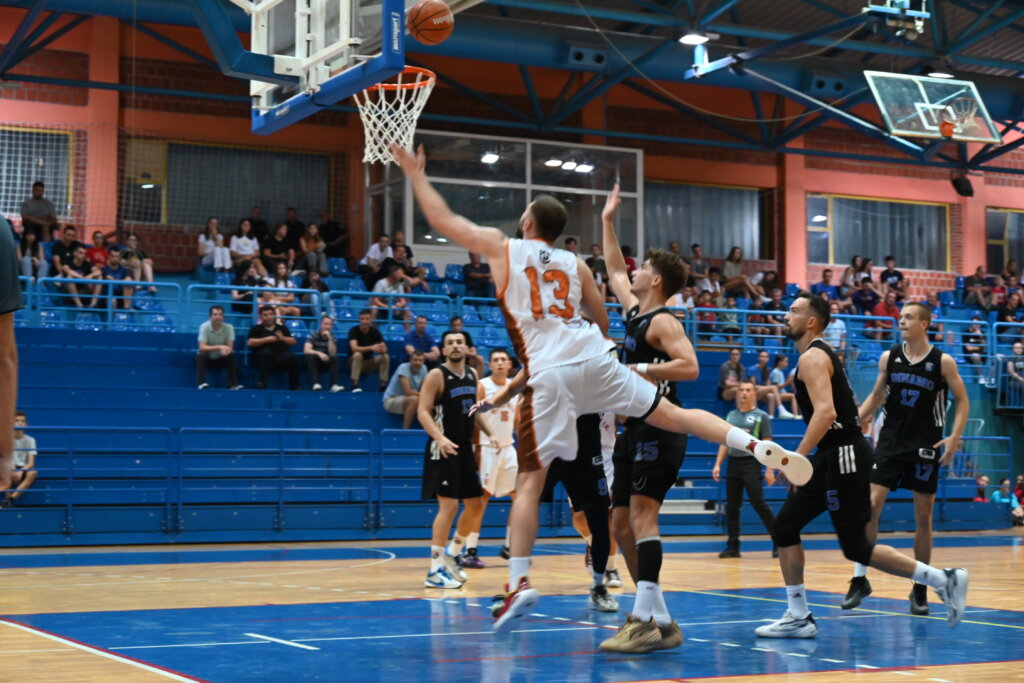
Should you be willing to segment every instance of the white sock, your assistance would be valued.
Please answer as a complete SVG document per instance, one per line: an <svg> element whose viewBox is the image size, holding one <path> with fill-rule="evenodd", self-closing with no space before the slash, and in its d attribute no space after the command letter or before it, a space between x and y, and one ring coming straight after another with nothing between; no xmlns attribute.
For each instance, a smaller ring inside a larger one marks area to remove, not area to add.
<svg viewBox="0 0 1024 683"><path fill-rule="evenodd" d="M504 546L506 547L510 546L510 537L511 531L509 526L507 526L506 529L506 533L504 542Z"/></svg>
<svg viewBox="0 0 1024 683"><path fill-rule="evenodd" d="M726 435L726 445L737 450L743 451L747 451L749 445L757 440L752 438L750 434L736 427L731 427Z"/></svg>
<svg viewBox="0 0 1024 683"><path fill-rule="evenodd" d="M461 551L464 544L464 539L457 536L454 536L451 541L448 545L446 551L448 554L453 556L458 555Z"/></svg>
<svg viewBox="0 0 1024 683"><path fill-rule="evenodd" d="M612 571L617 569L616 564L617 553L613 554L610 554L606 566L606 571Z"/></svg>
<svg viewBox="0 0 1024 683"><path fill-rule="evenodd" d="M947 578L945 572L918 561L912 577L915 582L925 584L936 589L941 589L946 587L947 583Z"/></svg>
<svg viewBox="0 0 1024 683"><path fill-rule="evenodd" d="M632 615L636 617L641 621L645 623L651 619L653 615L653 610L658 584L647 581L638 581L635 602L632 611Z"/></svg>
<svg viewBox="0 0 1024 683"><path fill-rule="evenodd" d="M474 549L478 547L479 533L475 532L468 535L466 542L466 549Z"/></svg>
<svg viewBox="0 0 1024 683"><path fill-rule="evenodd" d="M803 618L810 614L809 607L807 601L806 592L803 584L788 586L787 584L786 588L788 607L788 612L798 618Z"/></svg>
<svg viewBox="0 0 1024 683"><path fill-rule="evenodd" d="M509 560L509 590L515 590L518 586L521 578L527 576L530 568L531 560L529 557L511 557Z"/></svg>
<svg viewBox="0 0 1024 683"><path fill-rule="evenodd" d="M431 545L431 558L430 571L433 572L443 567L445 562L443 560L444 546L435 546Z"/></svg>
<svg viewBox="0 0 1024 683"><path fill-rule="evenodd" d="M604 577L604 573L601 573L591 570L592 578L592 589L597 587L603 585L605 576Z"/></svg>
<svg viewBox="0 0 1024 683"><path fill-rule="evenodd" d="M865 577L868 568L866 564L856 563L855 564L854 578L861 577Z"/></svg>
<svg viewBox="0 0 1024 683"><path fill-rule="evenodd" d="M659 626L667 626L671 624L672 619L668 611L660 585L657 584L655 600L653 607L652 614L655 621Z"/></svg>

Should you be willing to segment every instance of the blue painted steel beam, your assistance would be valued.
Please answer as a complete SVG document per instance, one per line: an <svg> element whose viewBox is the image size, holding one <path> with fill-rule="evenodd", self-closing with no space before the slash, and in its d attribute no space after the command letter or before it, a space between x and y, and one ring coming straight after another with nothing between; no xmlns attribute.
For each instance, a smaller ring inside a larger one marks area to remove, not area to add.
<svg viewBox="0 0 1024 683"><path fill-rule="evenodd" d="M542 108L528 67L520 65L519 69L522 81L528 95L536 120L541 123L544 119L544 113Z"/></svg>
<svg viewBox="0 0 1024 683"><path fill-rule="evenodd" d="M1020 8L1009 13L1000 19L993 22L969 35L960 37L945 47L945 52L950 55L955 55L961 50L1015 23L1024 17L1024 8Z"/></svg>
<svg viewBox="0 0 1024 683"><path fill-rule="evenodd" d="M761 145L762 143L742 131L736 129L714 118L674 100L660 93L634 82L627 80L622 84L633 90L640 93L653 100L670 107L676 111L700 121L709 126L727 134L750 145Z"/></svg>
<svg viewBox="0 0 1024 683"><path fill-rule="evenodd" d="M527 115L509 106L482 92L464 84L459 81L441 73L436 73L437 81L447 84L459 92L478 100L506 114L525 122L532 122L531 118ZM406 63L411 66L415 66L425 68L425 65L411 58L407 58Z"/></svg>
<svg viewBox="0 0 1024 683"><path fill-rule="evenodd" d="M35 0L7 43L0 55L0 74L4 74L15 62L18 51L22 49L25 40L30 30L35 23L46 4L46 0Z"/></svg>
<svg viewBox="0 0 1024 683"><path fill-rule="evenodd" d="M19 53L18 57L19 61L24 61L43 49L91 18L90 16L80 15L73 18L68 22L45 37Z"/></svg>
<svg viewBox="0 0 1024 683"><path fill-rule="evenodd" d="M983 11L973 5L972 0L951 0L952 4L975 14L979 14ZM1024 27L1017 25L1012 25L1007 28L1015 31L1024 33Z"/></svg>
<svg viewBox="0 0 1024 683"><path fill-rule="evenodd" d="M1024 136L1014 141L994 148L990 150L977 153L970 161L970 167L975 168L980 167L980 165L1018 149L1024 145Z"/></svg>
<svg viewBox="0 0 1024 683"><path fill-rule="evenodd" d="M581 7L571 3L553 2L546 0L488 0L488 5L578 16L589 16L595 19L604 19L646 25L664 26L677 28L685 26L687 22L676 16L639 12L600 7Z"/></svg>
<svg viewBox="0 0 1024 683"><path fill-rule="evenodd" d="M122 19L195 27L197 25L192 11L187 2L167 0L47 0L47 8L51 11L90 16L109 16ZM246 33L250 32L250 18L241 8L225 2L225 9L236 31ZM4 0L3 5L10 7L27 8L32 6L36 0Z"/></svg>
<svg viewBox="0 0 1024 683"><path fill-rule="evenodd" d="M767 123L764 119L766 118L764 112L760 93L752 90L750 94L755 115L758 120L758 125L763 144L768 144L771 137Z"/></svg>
<svg viewBox="0 0 1024 683"><path fill-rule="evenodd" d="M25 38L24 43L26 45L31 45L35 42L63 15L58 12L49 12L46 18L36 26L36 28Z"/></svg>
<svg viewBox="0 0 1024 683"><path fill-rule="evenodd" d="M831 120L837 120L822 112L808 112L807 117L817 117L810 120L797 119L772 142L773 146L781 146L806 134ZM871 89L865 88L853 93L844 100L841 107L845 110L849 110L872 97Z"/></svg>
<svg viewBox="0 0 1024 683"><path fill-rule="evenodd" d="M721 0L717 6L709 10L702 16L698 18L698 24L702 26L707 23L714 21L717 17L733 8L739 0Z"/></svg>
<svg viewBox="0 0 1024 683"><path fill-rule="evenodd" d="M179 42L140 22L132 22L128 20L120 20L125 24L142 33L162 43L197 62L213 69L219 69L218 64L199 53L184 45Z"/></svg>
<svg viewBox="0 0 1024 683"><path fill-rule="evenodd" d="M222 72L227 75L242 79L255 80L282 85L296 85L299 81L298 77L278 74L274 72L274 60L272 56L253 53L243 47L224 5L220 0L188 0L194 12L195 20L206 39Z"/></svg>
<svg viewBox="0 0 1024 683"><path fill-rule="evenodd" d="M1005 0L995 0L984 12L976 16L974 20L961 32L957 38L959 40L968 37L977 29L985 23L992 15L996 11L1004 4Z"/></svg>

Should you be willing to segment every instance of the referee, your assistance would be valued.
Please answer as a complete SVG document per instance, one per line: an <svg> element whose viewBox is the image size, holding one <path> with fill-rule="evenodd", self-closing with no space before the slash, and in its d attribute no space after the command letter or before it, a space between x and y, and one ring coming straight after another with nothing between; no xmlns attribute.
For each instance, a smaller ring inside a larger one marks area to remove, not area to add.
<svg viewBox="0 0 1024 683"><path fill-rule="evenodd" d="M762 466L750 451L733 449L723 444L718 451L712 474L715 481L720 481L722 465L728 455L729 459L726 471L726 524L728 536L726 548L719 554L720 558L741 558L739 548L740 512L744 488L752 506L761 519L767 532L771 535L774 524L774 516L764 499L762 480ZM753 439L771 440L771 417L756 406L756 388L753 382L744 380L739 383L736 401L738 406L727 415L726 420L729 424L750 433ZM775 476L770 468L765 468L764 480L769 486L775 484ZM773 548L773 557L777 557L777 550Z"/></svg>
<svg viewBox="0 0 1024 683"><path fill-rule="evenodd" d="M16 408L17 374L17 353L14 334L14 312L24 306L18 276L19 268L14 245L14 234L10 223L0 214L0 493L10 488L13 463L14 433L14 415Z"/></svg>

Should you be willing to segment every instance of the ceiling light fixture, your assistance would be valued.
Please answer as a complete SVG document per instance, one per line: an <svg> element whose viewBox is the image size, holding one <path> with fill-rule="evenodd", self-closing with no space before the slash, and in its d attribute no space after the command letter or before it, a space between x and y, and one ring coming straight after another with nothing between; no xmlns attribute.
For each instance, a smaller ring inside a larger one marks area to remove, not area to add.
<svg viewBox="0 0 1024 683"><path fill-rule="evenodd" d="M572 171L577 167L577 163L573 161L565 161L561 166L562 170Z"/></svg>
<svg viewBox="0 0 1024 683"><path fill-rule="evenodd" d="M594 166L586 163L578 164L575 170L578 173L589 173L594 170Z"/></svg>
<svg viewBox="0 0 1024 683"><path fill-rule="evenodd" d="M550 167L557 167L561 166L563 162L557 159L551 159L545 162L545 166Z"/></svg>
<svg viewBox="0 0 1024 683"><path fill-rule="evenodd" d="M827 216L821 214L817 214L819 215L815 215L812 219L812 222L818 223L819 222L827 222L828 219Z"/></svg>
<svg viewBox="0 0 1024 683"><path fill-rule="evenodd" d="M497 154L492 152L486 152L481 158L481 162L487 164L492 164L498 161L501 157Z"/></svg>
<svg viewBox="0 0 1024 683"><path fill-rule="evenodd" d="M710 38L704 31L695 28L691 28L685 34L678 39L679 43L692 46L702 45L708 42Z"/></svg>

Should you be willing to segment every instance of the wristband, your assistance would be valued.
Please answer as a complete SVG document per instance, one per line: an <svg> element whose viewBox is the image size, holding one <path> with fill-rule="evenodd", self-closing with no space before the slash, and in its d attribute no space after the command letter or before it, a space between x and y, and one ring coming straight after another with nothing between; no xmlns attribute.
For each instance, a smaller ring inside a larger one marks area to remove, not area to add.
<svg viewBox="0 0 1024 683"><path fill-rule="evenodd" d="M648 373L649 363L638 363L636 366L637 371L642 375L646 376Z"/></svg>

